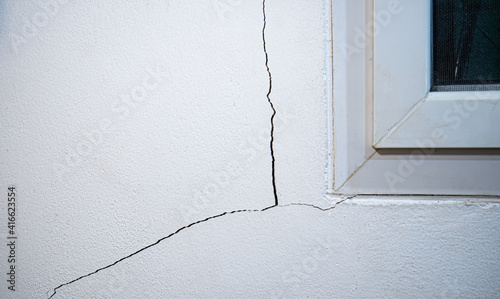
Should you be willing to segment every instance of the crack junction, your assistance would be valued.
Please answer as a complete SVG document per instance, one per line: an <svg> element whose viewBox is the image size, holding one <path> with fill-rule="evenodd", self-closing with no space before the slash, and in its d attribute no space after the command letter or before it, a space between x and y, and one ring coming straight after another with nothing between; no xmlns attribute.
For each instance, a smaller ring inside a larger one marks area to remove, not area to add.
<svg viewBox="0 0 500 299"><path fill-rule="evenodd" d="M54 297L59 289L85 278L89 277L99 272L114 266L119 263L136 255L152 247L157 245L161 242L174 236L184 230L191 227L226 215L247 212L262 212L277 207L283 207L295 205L310 206L325 211L330 209L323 209L313 205L300 203L281 206L279 206L278 196L276 187L275 168L274 141L274 118L276 114L276 110L271 100L270 95L272 91L272 77L268 63L269 61L266 45L265 35L266 21L265 0L263 0L262 8L263 14L263 26L262 30L263 48L265 55L265 65L268 73L269 81L269 88L266 97L273 112L270 120L271 124L270 137L270 151L272 163L272 180L274 200L274 205L269 206L262 209L244 209L221 213L189 224L178 229L174 232L164 237L159 239L154 243L148 245L126 256L119 259L114 262L89 273L55 287L52 294L49 299ZM332 208L336 208L334 207L341 202L337 202Z"/></svg>

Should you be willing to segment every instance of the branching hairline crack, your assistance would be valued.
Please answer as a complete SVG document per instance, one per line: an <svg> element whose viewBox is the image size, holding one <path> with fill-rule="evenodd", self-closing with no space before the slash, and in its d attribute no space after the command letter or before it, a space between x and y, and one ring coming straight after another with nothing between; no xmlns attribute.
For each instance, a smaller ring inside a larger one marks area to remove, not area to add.
<svg viewBox="0 0 500 299"><path fill-rule="evenodd" d="M273 112L270 120L271 124L270 139L270 150L272 166L272 180L274 199L275 200L274 205L261 209L245 209L228 212L224 212L189 224L178 229L174 232L158 240L154 243L148 245L126 256L121 258L110 264L87 274L81 276L71 281L62 284L53 289L53 292L49 299L56 295L58 289L71 284L80 280L98 273L138 254L141 252L154 246L165 240L170 238L184 230L198 224L227 215L232 214L246 212L262 212L279 206L276 184L275 173L274 139L274 118L276 114L275 108L271 100L270 96L272 89L272 78L268 62L269 60L266 46L265 33L266 23L265 0L263 0L262 8L263 14L263 26L262 31L263 47L265 55L265 65L268 73L269 81L269 88L266 96ZM281 207L293 205L305 205L324 210L316 206L307 204L289 204ZM334 208L338 203L331 207Z"/></svg>
<svg viewBox="0 0 500 299"><path fill-rule="evenodd" d="M318 206L312 204L304 203L293 203L282 205L279 207L297 206L306 206L310 207L323 211L328 211L333 209L337 207L336 206L351 198L346 198L336 202L333 206L326 208L322 208Z"/></svg>

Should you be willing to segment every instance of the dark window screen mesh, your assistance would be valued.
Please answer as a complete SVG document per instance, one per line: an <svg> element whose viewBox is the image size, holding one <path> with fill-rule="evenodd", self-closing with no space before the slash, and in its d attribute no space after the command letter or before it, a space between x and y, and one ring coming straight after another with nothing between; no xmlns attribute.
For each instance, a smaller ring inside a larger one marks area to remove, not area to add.
<svg viewBox="0 0 500 299"><path fill-rule="evenodd" d="M500 85L500 0L433 0L433 90L480 90L499 89Z"/></svg>

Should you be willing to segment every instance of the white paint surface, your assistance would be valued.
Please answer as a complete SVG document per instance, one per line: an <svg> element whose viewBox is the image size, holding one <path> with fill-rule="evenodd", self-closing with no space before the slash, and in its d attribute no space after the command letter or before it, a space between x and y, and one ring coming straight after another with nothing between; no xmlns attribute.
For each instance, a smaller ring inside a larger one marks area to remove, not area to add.
<svg viewBox="0 0 500 299"><path fill-rule="evenodd" d="M74 1L59 5L52 14L29 1L1 1L0 6L0 162L2 244L6 239L6 187L14 183L18 191L18 261L17 292L10 292L3 277L0 292L1 298L47 298L54 288L122 258L191 223L222 212L243 209L261 209L273 204L269 138L271 109L266 98L268 83L262 40L262 2L254 1L189 1ZM280 296L288 298L399 297L493 297L500 292L500 262L498 251L500 239L499 204L485 202L468 205L454 200L450 204L411 202L402 206L389 197L388 203L354 198L327 212L305 206L278 207L262 212L244 212L220 217L191 227L117 265L59 289L55 298L258 298ZM327 191L327 74L325 68L325 20L329 7L321 1L266 1L266 43L273 80L272 100L277 112L275 120L276 183L281 204L302 203L331 206ZM43 12L50 17L22 42L12 47L12 34L21 35L24 25ZM133 105L118 101L142 87L148 87L146 99ZM7 249L3 245L0 254L2 274L7 265ZM151 78L151 69L161 73L157 86ZM89 142L86 132L94 133L95 143Z"/></svg>

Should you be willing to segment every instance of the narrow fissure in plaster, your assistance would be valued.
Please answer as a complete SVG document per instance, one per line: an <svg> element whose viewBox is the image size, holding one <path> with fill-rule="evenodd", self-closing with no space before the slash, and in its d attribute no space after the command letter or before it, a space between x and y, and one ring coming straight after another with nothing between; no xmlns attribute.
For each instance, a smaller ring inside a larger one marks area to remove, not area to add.
<svg viewBox="0 0 500 299"><path fill-rule="evenodd" d="M333 209L337 207L336 206L346 201L346 200L354 198L354 196L349 196L351 197L347 197L337 202L332 206L327 208L322 208L318 206L312 204L306 203L293 203L282 205L280 207L299 206L304 206L311 207L315 209L317 209L321 211L328 211Z"/></svg>
<svg viewBox="0 0 500 299"><path fill-rule="evenodd" d="M270 151L272 162L272 178L273 190L275 202L274 206L279 205L276 185L275 172L275 167L274 144L274 118L276 114L276 111L272 102L270 96L272 89L272 77L268 63L268 55L266 45L265 33L266 23L265 0L263 0L263 6L262 4L263 14L263 26L262 30L263 48L265 55L265 65L268 73L269 79L269 88L266 96L271 107L273 111L271 118L270 145Z"/></svg>
<svg viewBox="0 0 500 299"><path fill-rule="evenodd" d="M265 57L265 64L269 79L269 88L266 97L272 109L270 138L270 151L272 163L272 180L274 199L274 205L261 209L245 209L228 212L224 212L189 224L180 228L174 232L158 240L154 243L148 245L124 257L123 257L108 265L100 268L94 271L79 277L71 281L62 284L53 289L53 292L49 299L56 295L57 290L63 287L95 274L101 271L109 268L144 251L177 234L186 229L201 223L230 214L246 212L262 212L278 206L278 199L275 176L275 167L274 144L274 118L276 114L276 111L270 97L272 89L272 78L268 62L269 60L266 46L265 33L266 23L265 0L263 0L262 8L263 12L263 25L262 32L263 46Z"/></svg>
<svg viewBox="0 0 500 299"><path fill-rule="evenodd" d="M49 299L56 295L57 290L63 287L71 284L82 279L96 274L101 271L109 268L119 263L136 255L145 250L150 248L171 237L177 234L186 229L198 224L217 218L227 215L232 214L246 212L255 212L264 211L270 207L264 209L258 210L247 210L249 209L241 210L237 210L229 212L225 212L217 215L211 216L206 218L189 224L180 228L174 232L156 241L156 242L146 246L124 257L123 257L108 265L100 268L92 272L79 277L69 282L62 284L57 287L53 289L53 292Z"/></svg>
<svg viewBox="0 0 500 299"><path fill-rule="evenodd" d="M328 208L322 208L313 204L303 203L292 203L280 206L279 205L275 176L274 136L274 118L276 114L275 108L270 98L270 96L272 89L272 78L268 63L268 55L266 46L265 33L266 23L265 0L263 0L263 27L262 31L263 45L265 56L265 64L269 78L269 88L266 97L272 109L273 113L271 117L270 146L270 151L272 163L272 180L274 199L274 204L262 209L244 209L221 213L189 224L178 229L174 232L158 240L154 243L148 245L124 257L123 257L108 265L70 281L62 284L53 289L52 294L49 299L56 295L57 290L69 285L80 280L98 273L99 272L114 266L119 263L136 255L156 245L165 240L170 238L184 230L191 227L208 221L214 219L228 215L246 212L262 212L277 207L304 206L311 207L323 211L328 211L335 208L339 204L350 198L346 198L337 202L332 206Z"/></svg>

